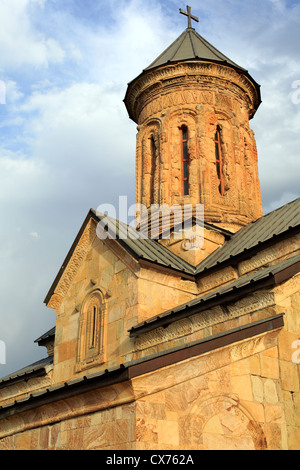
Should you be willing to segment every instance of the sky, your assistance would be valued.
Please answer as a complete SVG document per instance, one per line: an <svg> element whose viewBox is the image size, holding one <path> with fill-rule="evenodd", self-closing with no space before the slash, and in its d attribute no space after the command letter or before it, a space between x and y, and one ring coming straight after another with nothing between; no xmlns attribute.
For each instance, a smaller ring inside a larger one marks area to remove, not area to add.
<svg viewBox="0 0 300 470"><path fill-rule="evenodd" d="M123 102L128 84L179 36L187 26L187 19L179 13L179 8L185 9L187 5L174 0L0 0L0 210L1 218L0 241L0 343L5 345L5 364L0 364L0 378L47 356L46 350L33 341L55 325L55 312L44 305L43 301L90 208L98 208L102 203L118 206L119 196L127 196L129 206L134 203L136 124L130 120ZM300 33L300 0L189 0L192 11L200 20L192 25L201 35L232 60L248 70L251 76L261 85L262 103L251 123L257 142L263 209L267 213L300 196L299 178L300 170L300 64L299 55Z"/></svg>

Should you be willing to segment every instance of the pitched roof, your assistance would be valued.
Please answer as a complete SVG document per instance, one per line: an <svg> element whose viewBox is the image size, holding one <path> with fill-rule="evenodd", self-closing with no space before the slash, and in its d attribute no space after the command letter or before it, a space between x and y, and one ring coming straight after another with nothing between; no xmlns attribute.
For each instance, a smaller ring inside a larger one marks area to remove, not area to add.
<svg viewBox="0 0 300 470"><path fill-rule="evenodd" d="M53 357L49 356L45 358L23 368L7 376L0 379L0 387L7 384L12 381L27 379L31 376L41 376L45 375L46 371L46 367L53 364Z"/></svg>
<svg viewBox="0 0 300 470"><path fill-rule="evenodd" d="M47 305L69 262L80 239L90 219L93 218L98 223L105 220L107 234L107 238L113 239L130 253L134 258L140 262L147 262L165 269L172 269L174 273L178 273L182 277L189 277L194 275L195 268L160 244L155 240L141 236L130 226L92 209L90 210L57 275L44 301Z"/></svg>
<svg viewBox="0 0 300 470"><path fill-rule="evenodd" d="M33 342L40 344L39 345L45 341L46 341L50 338L54 338L55 334L55 326L45 333L40 337Z"/></svg>
<svg viewBox="0 0 300 470"><path fill-rule="evenodd" d="M154 240L138 237L136 231L125 224L91 210L88 215L55 281L50 290L45 302L53 292L88 221L92 217L98 222L105 217L108 233L137 259L146 260L161 267L169 267L175 271L193 275L200 274L229 261L244 254L248 256L251 250L263 249L265 243L289 234L294 230L298 232L300 228L300 197L252 223L242 229L195 268ZM154 317L147 321L132 328L131 334L136 335L161 325L165 325L180 318L181 315L186 316L202 308L207 308L210 303L215 301L219 302L228 295L232 294L236 296L238 292L261 284L265 282L280 282L300 269L300 256L298 255L275 265L250 274L239 279L223 287L191 301L172 310ZM7 382L37 373L44 374L46 366L52 364L53 358L48 357L0 380L0 386ZM40 342L54 335L56 331L54 327L35 341Z"/></svg>
<svg viewBox="0 0 300 470"><path fill-rule="evenodd" d="M278 237L287 235L293 229L297 230L300 229L300 198L295 200L267 214L256 221L249 224L236 233L195 268L165 247L159 244L157 240L153 240L149 238L140 238L134 229L121 222L110 218L105 218L111 224L108 228L111 232L125 248L129 249L134 256L139 259L144 259L157 264L194 275L199 274L211 268L220 266L220 264L230 261L234 258L243 255L247 255L251 250L255 249L259 246L263 247L267 242L274 241ZM99 222L104 216L98 213L97 215Z"/></svg>
<svg viewBox="0 0 300 470"><path fill-rule="evenodd" d="M300 197L298 199L281 207L245 227L240 230L196 267L191 265L162 245L158 241L140 236L134 229L124 223L99 213L91 209L76 238L60 270L46 297L45 302L47 304L59 281L90 218L94 219L97 223L106 219L108 237L114 239L138 261L142 264L144 262L160 269L171 269L175 275L192 279L198 274L205 273L210 269L215 269L238 258L248 256L259 247L263 249L266 244L291 234L291 230L300 231Z"/></svg>
<svg viewBox="0 0 300 470"><path fill-rule="evenodd" d="M300 198L299 198L267 214L256 221L249 224L234 234L230 240L220 247L197 266L196 271L197 274L218 266L222 263L231 262L236 257L243 255L248 255L251 250L256 250L258 246L262 246L269 242L287 234L290 230L300 228Z"/></svg>
<svg viewBox="0 0 300 470"><path fill-rule="evenodd" d="M194 59L200 59L214 62L218 62L232 66L246 72L247 71L235 63L218 50L192 28L187 28L160 56L145 69L145 71L169 63Z"/></svg>
<svg viewBox="0 0 300 470"><path fill-rule="evenodd" d="M137 122L137 118L134 114L130 97L137 83L137 91L141 88L139 83L140 78L158 68L170 64L179 64L185 61L205 62L218 64L232 68L239 74L247 78L253 84L255 91L255 110L257 110L261 103L261 95L260 86L252 77L247 70L234 62L217 49L192 28L187 28L175 41L146 68L142 71L140 75L128 83L128 86L124 100L125 105L129 114L130 118ZM254 113L249 117L253 118Z"/></svg>
<svg viewBox="0 0 300 470"><path fill-rule="evenodd" d="M109 238L115 239L133 255L136 259L149 261L150 262L185 273L193 274L195 268L159 243L155 240L148 238L144 235L143 236L132 227L122 222L95 211L91 209L91 211L97 218L99 222L104 220Z"/></svg>
<svg viewBox="0 0 300 470"><path fill-rule="evenodd" d="M264 268L258 271L253 272L207 294L175 308L153 317L131 328L130 333L132 337L159 327L166 327L173 322L200 312L209 308L227 301L233 295L235 299L259 288L276 285L288 279L300 271L300 255L282 261L273 266Z"/></svg>

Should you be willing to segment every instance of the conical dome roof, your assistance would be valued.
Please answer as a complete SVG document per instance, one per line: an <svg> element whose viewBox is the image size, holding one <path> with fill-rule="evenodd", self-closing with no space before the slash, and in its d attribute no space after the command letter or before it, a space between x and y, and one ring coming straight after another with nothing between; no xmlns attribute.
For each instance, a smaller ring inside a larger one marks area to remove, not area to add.
<svg viewBox="0 0 300 470"><path fill-rule="evenodd" d="M187 28L160 56L145 69L145 71L170 63L188 60L198 59L221 63L232 66L244 72L247 71L235 63L219 51L192 28Z"/></svg>
<svg viewBox="0 0 300 470"><path fill-rule="evenodd" d="M138 97L148 85L143 80L147 75L151 77L152 72L162 68L187 62L203 63L204 62L217 64L221 66L232 68L236 71L239 78L233 78L239 81L238 86L245 87L246 94L249 94L249 98L251 105L250 118L253 117L261 102L260 87L247 71L227 57L212 45L191 27L188 27L175 41L146 68L142 72L141 74L129 83L125 97L124 102L131 119L137 122L137 118L136 109Z"/></svg>

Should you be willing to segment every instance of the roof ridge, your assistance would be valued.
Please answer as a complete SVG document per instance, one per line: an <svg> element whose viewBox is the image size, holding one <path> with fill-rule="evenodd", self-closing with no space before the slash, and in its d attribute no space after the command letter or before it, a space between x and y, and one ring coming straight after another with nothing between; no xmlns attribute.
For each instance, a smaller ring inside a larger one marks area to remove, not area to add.
<svg viewBox="0 0 300 470"><path fill-rule="evenodd" d="M183 32L178 38L173 41L171 45L160 54L148 67L144 69L144 72L151 69L173 61L175 62L175 58L188 36L190 42L192 51L192 57L184 57L178 60L191 60L193 59L217 61L223 62L229 65L239 69L245 73L247 73L247 70L240 66L229 58L216 48L203 37L193 28L186 28ZM206 57L205 51L201 54L197 53L197 45L195 41L200 41L202 48L207 49L208 52L216 58ZM164 62L161 63L161 59L165 57Z"/></svg>
<svg viewBox="0 0 300 470"><path fill-rule="evenodd" d="M179 43L178 47L174 53L172 57L173 60L174 57L178 52L184 41L186 36L187 36L188 31L186 29L180 37L180 39L182 35L182 39ZM176 41L171 44L175 45Z"/></svg>
<svg viewBox="0 0 300 470"><path fill-rule="evenodd" d="M261 217L255 221L250 223L234 234L231 238L218 248L200 263L196 266L196 273L198 274L216 266L218 264L227 262L231 259L257 247L271 240L275 236L283 236L291 229L295 229L300 226L300 198L290 202ZM286 209L295 204L299 210L293 211Z"/></svg>
<svg viewBox="0 0 300 470"><path fill-rule="evenodd" d="M116 236L117 241L122 242L127 245L127 247L134 251L139 258L146 259L146 256L150 259L149 260L158 264L162 264L162 260L159 259L159 255L166 257L164 264L175 269L191 274L195 274L195 267L174 253L164 246L158 243L158 241L145 236L145 234L140 235L140 234L135 228L128 224L112 217L93 210L91 211L96 214L98 219L106 218L108 223L111 222L113 226L107 228L112 230ZM120 233L125 233L126 231L127 237L120 237ZM147 255L143 256L142 251Z"/></svg>
<svg viewBox="0 0 300 470"><path fill-rule="evenodd" d="M194 55L195 59L197 56L194 45L192 39L191 32L191 28L188 28L187 33L188 33L192 48Z"/></svg>

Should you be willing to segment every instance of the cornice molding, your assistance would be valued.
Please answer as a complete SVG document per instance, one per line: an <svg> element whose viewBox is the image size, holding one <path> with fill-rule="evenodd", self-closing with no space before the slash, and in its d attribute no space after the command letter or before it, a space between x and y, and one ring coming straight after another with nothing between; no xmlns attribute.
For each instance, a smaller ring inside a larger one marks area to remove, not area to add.
<svg viewBox="0 0 300 470"><path fill-rule="evenodd" d="M177 91L184 86L184 91L188 92L190 88L200 91L209 91L213 89L226 90L227 92L230 84L230 92L246 102L249 109L249 117L252 118L261 102L259 89L257 85L247 73L239 72L230 66L197 60L188 61L165 65L153 70L146 71L129 84L125 99L124 101L130 116L135 122L139 122L141 110L150 102L162 95Z"/></svg>

